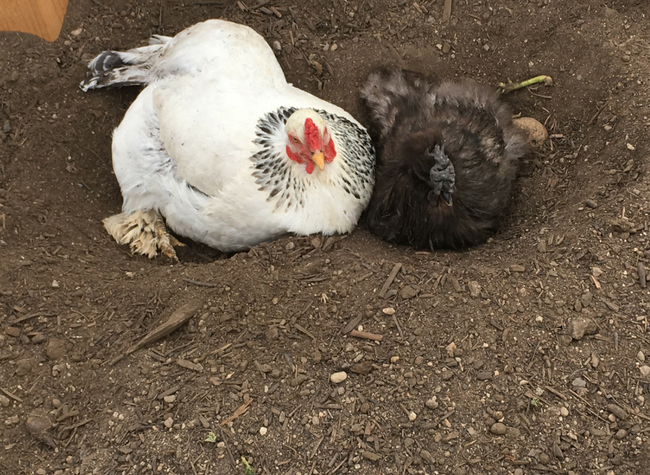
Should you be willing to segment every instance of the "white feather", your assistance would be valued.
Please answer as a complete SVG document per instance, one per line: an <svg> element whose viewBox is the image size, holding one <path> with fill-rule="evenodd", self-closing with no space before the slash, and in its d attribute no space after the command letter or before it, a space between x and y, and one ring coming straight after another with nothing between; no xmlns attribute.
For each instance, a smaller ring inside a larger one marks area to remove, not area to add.
<svg viewBox="0 0 650 475"><path fill-rule="evenodd" d="M113 166L124 197L123 212L158 209L165 218L168 226L180 234L225 251L244 249L288 232L303 234L320 233L329 234L350 232L370 199L373 181L372 170L359 199L338 186L336 180L344 165L341 155L345 153L342 143L334 136L337 157L324 168L307 175L304 165L285 160L293 175L304 181L308 191L304 194L304 205L278 209L277 204L256 182L254 163L251 158L260 148L255 142L257 122L267 114L283 107L320 109L345 118L360 126L346 111L289 85L272 51L262 37L249 28L220 20L211 20L187 29L165 43L159 56L148 58L147 86L130 107L113 136ZM285 154L286 136L283 129L276 131L272 141L278 153Z"/></svg>

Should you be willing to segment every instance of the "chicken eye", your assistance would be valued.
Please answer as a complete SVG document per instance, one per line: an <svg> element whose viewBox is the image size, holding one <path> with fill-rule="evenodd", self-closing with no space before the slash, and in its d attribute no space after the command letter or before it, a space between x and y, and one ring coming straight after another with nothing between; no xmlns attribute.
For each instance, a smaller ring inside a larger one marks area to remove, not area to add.
<svg viewBox="0 0 650 475"><path fill-rule="evenodd" d="M299 139L295 136L290 136L291 140L295 143L299 143Z"/></svg>

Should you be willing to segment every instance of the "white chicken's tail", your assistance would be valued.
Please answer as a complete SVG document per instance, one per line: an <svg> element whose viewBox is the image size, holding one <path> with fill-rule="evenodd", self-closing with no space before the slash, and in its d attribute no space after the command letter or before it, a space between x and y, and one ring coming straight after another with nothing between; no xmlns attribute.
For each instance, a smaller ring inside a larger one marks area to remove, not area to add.
<svg viewBox="0 0 650 475"><path fill-rule="evenodd" d="M154 35L150 40L150 45L138 48L131 49L125 52L109 51L104 51L92 60L88 66L89 70L88 77L80 83L80 88L85 92L91 89L97 89L112 86L145 85L153 79L151 75L151 68L158 60L165 47L172 38L166 36Z"/></svg>

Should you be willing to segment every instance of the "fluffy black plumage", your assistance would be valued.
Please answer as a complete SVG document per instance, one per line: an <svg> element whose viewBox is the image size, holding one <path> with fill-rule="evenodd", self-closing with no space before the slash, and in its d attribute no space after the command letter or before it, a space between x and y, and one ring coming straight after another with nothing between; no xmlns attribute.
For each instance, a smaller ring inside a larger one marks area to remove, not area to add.
<svg viewBox="0 0 650 475"><path fill-rule="evenodd" d="M385 240L424 249L448 248L459 249L482 243L495 232L508 204L520 157L527 151L526 135L512 124L511 114L492 88L467 80L457 83L444 82L437 85L416 74L395 68L380 67L370 73L362 89L361 96L370 113L371 129L378 143L376 182L372 198L366 212L365 220L370 230Z"/></svg>

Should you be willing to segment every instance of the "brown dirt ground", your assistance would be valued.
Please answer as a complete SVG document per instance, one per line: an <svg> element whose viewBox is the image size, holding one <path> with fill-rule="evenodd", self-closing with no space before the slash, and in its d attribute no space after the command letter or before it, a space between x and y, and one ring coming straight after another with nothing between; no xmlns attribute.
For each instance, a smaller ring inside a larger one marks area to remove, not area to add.
<svg viewBox="0 0 650 475"><path fill-rule="evenodd" d="M59 40L51 44L25 34L0 33L0 213L0 474L245 474L244 456L256 474L644 474L650 461L649 367L648 288L642 288L639 275L650 254L648 238L649 186L646 177L649 153L650 4L643 0L454 0L451 22L442 24L443 1L352 0L268 1L262 7L242 9L244 2L72 0ZM361 227L340 242L291 236L230 257L193 244L181 254L181 264L132 256L107 236L99 220L118 211L122 200L110 166L110 135L138 91L127 89L82 93L78 88L87 60L102 50L141 46L152 33L172 34L210 16L246 23L283 48L279 58L290 81L361 116L356 92L370 66L390 63L448 78L471 77L493 84L543 73L554 77L555 86L518 91L506 96L515 111L545 122L554 136L524 162L507 222L490 243L465 252L419 252L382 243ZM124 356L126 349L188 301L202 307L189 323L153 345ZM384 335L380 343L353 338L345 327L354 319L363 329ZM384 299L378 294L397 263L403 265ZM348 372L347 381L334 385L329 376L338 370ZM229 423L226 419L245 403L249 411ZM589 320L582 337L580 318Z"/></svg>

